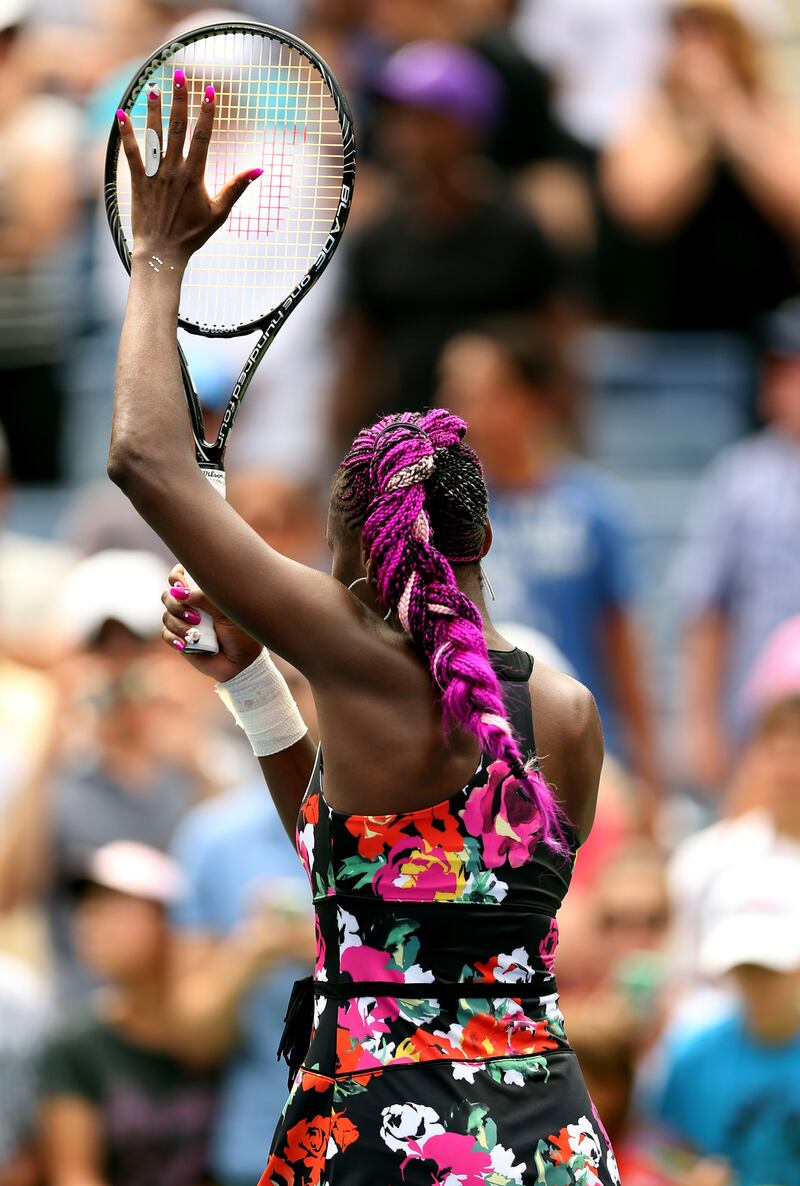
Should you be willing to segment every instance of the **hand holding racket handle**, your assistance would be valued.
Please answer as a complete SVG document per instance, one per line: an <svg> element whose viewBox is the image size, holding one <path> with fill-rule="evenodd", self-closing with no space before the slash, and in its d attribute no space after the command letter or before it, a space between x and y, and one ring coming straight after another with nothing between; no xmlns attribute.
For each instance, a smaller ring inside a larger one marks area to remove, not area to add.
<svg viewBox="0 0 800 1186"><path fill-rule="evenodd" d="M212 615L205 610L197 609L201 621L187 633L185 651L192 654L215 655L219 653L219 643L215 629ZM226 483L224 470L220 467L200 464L200 469L208 481L220 494L224 499L226 490ZM198 586L187 571L185 574L189 587L196 590Z"/></svg>

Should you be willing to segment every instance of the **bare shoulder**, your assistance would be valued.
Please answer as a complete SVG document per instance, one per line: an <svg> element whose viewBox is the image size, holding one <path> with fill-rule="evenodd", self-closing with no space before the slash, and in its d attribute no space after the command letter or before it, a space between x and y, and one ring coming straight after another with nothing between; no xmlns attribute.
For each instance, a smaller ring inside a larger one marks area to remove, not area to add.
<svg viewBox="0 0 800 1186"><path fill-rule="evenodd" d="M604 753L602 728L595 700L589 689L573 678L537 660L531 679L533 722L542 772L563 806L568 817L577 829L582 843L587 838L593 822Z"/></svg>

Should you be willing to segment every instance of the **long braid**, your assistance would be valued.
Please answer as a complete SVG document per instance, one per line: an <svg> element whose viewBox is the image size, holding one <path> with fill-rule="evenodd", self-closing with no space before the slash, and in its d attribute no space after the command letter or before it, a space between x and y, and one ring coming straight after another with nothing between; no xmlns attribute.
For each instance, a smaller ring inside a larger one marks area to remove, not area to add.
<svg viewBox="0 0 800 1186"><path fill-rule="evenodd" d="M468 453L483 490L485 514L485 487L475 454L461 443L466 430L465 422L444 409L435 409L422 416L410 412L385 419L359 434L342 465L340 502L350 518L360 520L365 548L374 565L378 592L384 604L396 611L404 629L424 651L434 680L441 690L445 725L460 724L476 735L490 760L507 763L509 774L539 808L542 839L557 850L565 846L560 810L541 774L525 765L518 741L511 728L496 675L489 661L480 614L474 603L459 589L450 561L433 543L426 488L431 485L438 458L459 449ZM473 529L465 554L453 554L454 562L477 561L481 551Z"/></svg>

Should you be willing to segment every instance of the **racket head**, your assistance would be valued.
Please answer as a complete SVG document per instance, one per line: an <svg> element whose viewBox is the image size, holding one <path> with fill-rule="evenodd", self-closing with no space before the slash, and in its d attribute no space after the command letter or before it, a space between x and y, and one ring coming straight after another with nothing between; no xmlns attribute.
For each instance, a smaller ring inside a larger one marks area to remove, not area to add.
<svg viewBox="0 0 800 1186"><path fill-rule="evenodd" d="M216 114L205 177L211 195L238 171L259 166L265 171L237 202L229 219L190 260L183 282L178 324L187 331L205 336L226 337L276 330L325 269L341 237L351 205L355 175L355 151L352 118L345 94L325 62L302 40L271 26L254 22L225 22L193 29L162 45L138 71L121 100L143 152L149 87L159 86L166 147L175 68L185 70L189 102L188 145L207 84L216 87ZM132 246L130 173L120 142L118 122L114 118L106 156L105 203L111 233L123 264L130 271Z"/></svg>

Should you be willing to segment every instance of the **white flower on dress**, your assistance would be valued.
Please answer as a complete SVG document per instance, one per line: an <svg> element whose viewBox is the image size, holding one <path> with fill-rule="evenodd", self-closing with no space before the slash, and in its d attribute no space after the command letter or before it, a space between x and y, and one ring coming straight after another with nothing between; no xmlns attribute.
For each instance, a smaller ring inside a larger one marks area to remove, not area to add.
<svg viewBox="0 0 800 1186"><path fill-rule="evenodd" d="M314 825L309 822L305 826L299 833L298 840L298 850L310 876L313 872L314 866L314 840L315 836Z"/></svg>
<svg viewBox="0 0 800 1186"><path fill-rule="evenodd" d="M601 1141L589 1119L584 1116L575 1124L567 1124L567 1132L569 1147L573 1154L583 1156L585 1163L585 1168L580 1180L580 1186L600 1186L600 1179L596 1172L599 1167L603 1153Z"/></svg>
<svg viewBox="0 0 800 1186"><path fill-rule="evenodd" d="M488 897L497 902L501 902L506 898L508 891L508 884L502 881L492 872L488 870L482 870L479 875L480 883L480 894L482 898ZM464 899L468 901L478 892L475 872L469 874L463 893Z"/></svg>
<svg viewBox="0 0 800 1186"><path fill-rule="evenodd" d="M359 932L358 921L354 915L338 906L337 909L338 934L340 953L352 947L362 946L363 942Z"/></svg>
<svg viewBox="0 0 800 1186"><path fill-rule="evenodd" d="M432 1135L444 1135L445 1129L437 1112L432 1107L411 1103L403 1104L397 1103L382 1109L381 1136L385 1144L395 1152L411 1153L418 1152L423 1143Z"/></svg>
<svg viewBox="0 0 800 1186"><path fill-rule="evenodd" d="M512 1068L503 1070L503 1082L508 1085L523 1086L525 1085L525 1078L521 1072Z"/></svg>
<svg viewBox="0 0 800 1186"><path fill-rule="evenodd" d="M496 979L503 983L513 983L529 979L534 975L534 971L530 965L528 952L522 947L518 947L509 954L502 953L498 955L498 963L494 974Z"/></svg>
<svg viewBox="0 0 800 1186"><path fill-rule="evenodd" d="M612 1149L609 1149L606 1161L608 1173L614 1183L618 1186L620 1186L621 1181L615 1155Z"/></svg>
<svg viewBox="0 0 800 1186"><path fill-rule="evenodd" d="M433 982L435 978L432 971L423 969L420 964L415 964L404 970L403 977L405 983L411 985L418 983L428 983Z"/></svg>
<svg viewBox="0 0 800 1186"><path fill-rule="evenodd" d="M456 1061L452 1063L452 1072L454 1080L466 1080L470 1085L474 1084L476 1073L485 1069L485 1063L481 1062L464 1062Z"/></svg>
<svg viewBox="0 0 800 1186"><path fill-rule="evenodd" d="M513 1164L515 1155L512 1149L507 1149L499 1144L494 1146L490 1152L492 1168L495 1174L501 1176L506 1180L506 1184L513 1183L522 1186L522 1176L526 1168L526 1162L521 1162L516 1165Z"/></svg>

